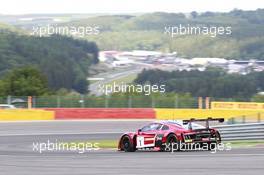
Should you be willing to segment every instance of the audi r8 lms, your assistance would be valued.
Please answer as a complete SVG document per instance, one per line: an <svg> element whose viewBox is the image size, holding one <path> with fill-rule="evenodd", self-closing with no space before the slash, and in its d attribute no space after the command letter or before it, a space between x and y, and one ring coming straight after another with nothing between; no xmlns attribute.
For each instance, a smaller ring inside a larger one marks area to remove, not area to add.
<svg viewBox="0 0 264 175"><path fill-rule="evenodd" d="M128 152L133 152L137 150L146 149L156 149L162 151L172 151L172 149L179 151L182 146L195 145L207 145L209 150L211 149L221 142L221 137L219 131L216 129L209 127L209 121L215 121L222 122L225 120L222 118L211 119L213 118L208 118L206 119L189 119L191 120L158 121L150 123L137 130L136 132L132 132L124 133L119 140L118 150ZM205 122L205 126L197 123L198 122Z"/></svg>

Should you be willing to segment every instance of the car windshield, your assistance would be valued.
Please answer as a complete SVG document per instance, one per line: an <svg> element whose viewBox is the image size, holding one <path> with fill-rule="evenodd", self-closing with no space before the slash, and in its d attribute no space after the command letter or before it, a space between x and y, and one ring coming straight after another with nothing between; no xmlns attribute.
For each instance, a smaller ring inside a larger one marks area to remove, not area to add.
<svg viewBox="0 0 264 175"><path fill-rule="evenodd" d="M173 121L169 121L169 123L179 126L185 129L189 129L189 123L182 123L184 122L180 120L177 120ZM195 129L204 129L205 127L201 125L194 122L192 122L192 128Z"/></svg>
<svg viewBox="0 0 264 175"><path fill-rule="evenodd" d="M145 126L140 130L144 132L148 131L159 130L162 126L162 124L156 123L152 123L150 124Z"/></svg>

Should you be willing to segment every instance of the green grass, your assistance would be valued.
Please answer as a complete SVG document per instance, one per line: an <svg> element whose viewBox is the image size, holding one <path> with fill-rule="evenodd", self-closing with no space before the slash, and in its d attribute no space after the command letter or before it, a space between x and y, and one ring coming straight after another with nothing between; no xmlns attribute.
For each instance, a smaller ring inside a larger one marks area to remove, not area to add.
<svg viewBox="0 0 264 175"><path fill-rule="evenodd" d="M118 83L122 83L122 82L126 83L130 83L134 81L137 77L137 74L131 74L125 77L123 77L121 78L116 80L115 82Z"/></svg>
<svg viewBox="0 0 264 175"><path fill-rule="evenodd" d="M137 78L137 74L130 74L130 75L117 79L114 80L106 84L107 85L113 85L115 81L115 84L127 83L125 84L130 83L131 83Z"/></svg>
<svg viewBox="0 0 264 175"><path fill-rule="evenodd" d="M250 141L228 141L230 142L226 141L223 143L231 143L232 147L235 148L240 148L251 147L255 147L259 145L260 145L264 146L264 140L254 140Z"/></svg>
<svg viewBox="0 0 264 175"><path fill-rule="evenodd" d="M116 140L89 140L85 141L77 141L67 142L63 142L64 144L75 145L79 145L81 146L87 144L85 143L90 143L94 145L96 143L99 148L117 148L118 144L118 141Z"/></svg>
<svg viewBox="0 0 264 175"><path fill-rule="evenodd" d="M100 148L117 148L118 146L118 141L114 140L100 140L102 141L99 140L95 142L100 143L98 144Z"/></svg>
<svg viewBox="0 0 264 175"><path fill-rule="evenodd" d="M91 144L97 143L97 145L101 148L117 148L118 146L118 141L116 140L90 140L88 141L79 141L69 142L66 144L76 144L89 143L93 143ZM238 141L222 142L225 143L231 143L232 148L242 148L255 147L259 145L263 145L264 147L264 140L254 140L250 141Z"/></svg>

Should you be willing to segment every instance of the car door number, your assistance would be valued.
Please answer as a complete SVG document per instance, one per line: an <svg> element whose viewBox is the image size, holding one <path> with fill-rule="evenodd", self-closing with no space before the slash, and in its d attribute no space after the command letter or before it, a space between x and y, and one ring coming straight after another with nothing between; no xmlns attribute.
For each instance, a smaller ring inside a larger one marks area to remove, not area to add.
<svg viewBox="0 0 264 175"><path fill-rule="evenodd" d="M137 147L139 148L144 147L144 137L140 136L138 136L137 139Z"/></svg>
<svg viewBox="0 0 264 175"><path fill-rule="evenodd" d="M139 148L152 147L156 146L155 145L155 137L151 137L137 136L137 146L135 147Z"/></svg>

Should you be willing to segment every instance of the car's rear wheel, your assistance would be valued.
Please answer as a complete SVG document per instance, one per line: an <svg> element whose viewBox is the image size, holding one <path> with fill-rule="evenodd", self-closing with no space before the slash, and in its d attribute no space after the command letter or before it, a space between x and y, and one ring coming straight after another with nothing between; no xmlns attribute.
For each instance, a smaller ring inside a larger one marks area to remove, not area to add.
<svg viewBox="0 0 264 175"><path fill-rule="evenodd" d="M219 132L217 130L215 134L216 142L217 144L221 143L221 136Z"/></svg>
<svg viewBox="0 0 264 175"><path fill-rule="evenodd" d="M172 134L171 134L167 137L166 142L165 144L167 145L162 145L160 149L162 151L166 151L170 152L174 151L178 151L180 150L179 147L178 141L176 135Z"/></svg>
<svg viewBox="0 0 264 175"><path fill-rule="evenodd" d="M133 147L133 143L131 143L131 141L129 137L127 136L126 136L122 138L122 147L125 152L134 152L135 150L134 145Z"/></svg>
<svg viewBox="0 0 264 175"><path fill-rule="evenodd" d="M215 134L214 133L215 141L213 142L207 144L209 144L208 149L209 150L215 149L218 145L219 144L221 143L221 136L219 132L217 130Z"/></svg>

